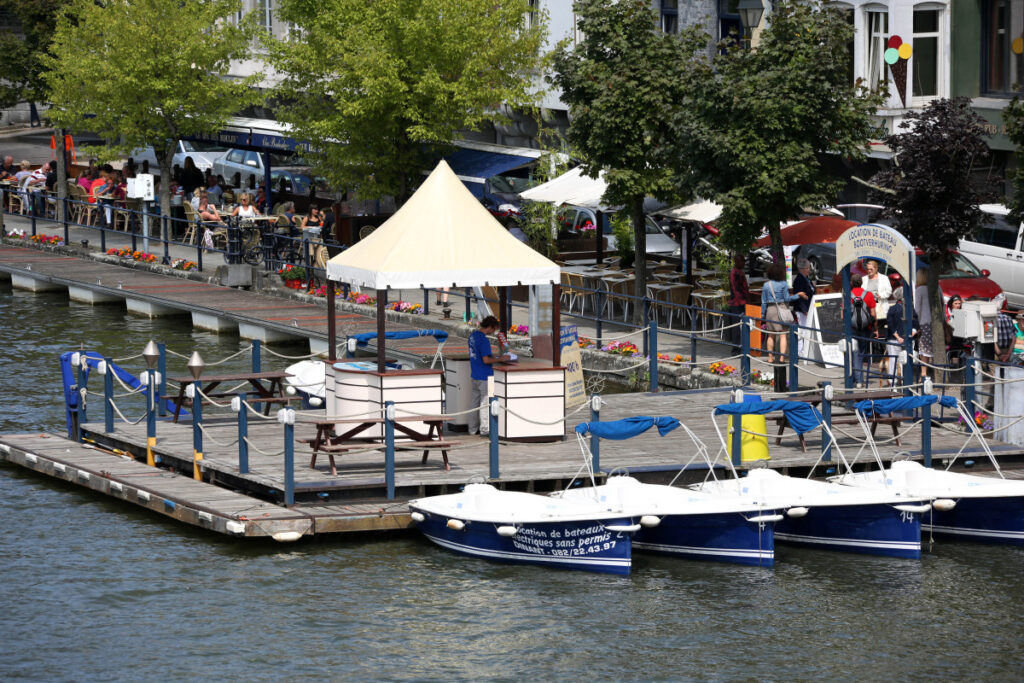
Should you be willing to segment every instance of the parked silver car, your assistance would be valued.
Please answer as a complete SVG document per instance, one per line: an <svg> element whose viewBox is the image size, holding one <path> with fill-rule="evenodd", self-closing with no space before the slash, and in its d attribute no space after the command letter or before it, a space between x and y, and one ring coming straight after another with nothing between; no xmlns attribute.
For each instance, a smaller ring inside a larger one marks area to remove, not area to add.
<svg viewBox="0 0 1024 683"><path fill-rule="evenodd" d="M235 187L254 187L263 183L265 174L263 155L258 152L231 148L213 163L213 174L222 176L228 185ZM270 153L271 172L276 169L305 167L301 164L296 164L296 160L293 156Z"/></svg>
<svg viewBox="0 0 1024 683"><path fill-rule="evenodd" d="M558 220L561 225L560 233L565 233L576 235L580 233L583 226L588 223L592 225L596 225L596 215L593 210L585 207L567 205L560 208L558 212ZM679 243L664 231L650 216L646 216L646 253L651 254L660 254L671 255L679 249ZM609 251L614 251L616 247L616 240L612 233L612 229L608 214L603 214L603 233L606 238Z"/></svg>

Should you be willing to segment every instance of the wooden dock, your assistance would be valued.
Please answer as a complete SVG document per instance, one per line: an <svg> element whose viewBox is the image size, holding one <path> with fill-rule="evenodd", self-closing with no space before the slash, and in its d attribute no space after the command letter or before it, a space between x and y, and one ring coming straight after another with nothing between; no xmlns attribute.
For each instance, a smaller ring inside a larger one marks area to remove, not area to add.
<svg viewBox="0 0 1024 683"><path fill-rule="evenodd" d="M583 460L572 428L590 418L586 409L567 419L565 440L552 443L502 443L500 449L500 478L488 479L489 442L481 437L457 436L462 443L451 452L452 470L445 472L436 453L422 465L419 450L396 451L396 499L385 499L383 452L373 451L340 456L335 477L322 457L315 470L309 467L310 450L297 441L312 435L313 425L299 422L295 429L295 506L282 505L284 485L283 428L275 421L250 418L249 474L239 473L236 422L226 415L206 414L202 482L193 479L192 424L158 421L156 450L159 468L148 467L145 463L146 437L144 425L117 424L114 433L104 433L102 424L88 423L84 426L85 445L54 435L13 435L0 437L0 457L39 473L68 481L192 525L231 536L294 540L303 536L407 529L411 524L405 502L415 497L456 491L470 479L481 478L505 489L545 492L563 488L580 475ZM668 415L680 418L708 447L712 457L720 450L710 415L714 406L729 401L725 391L704 391L608 395L600 417L607 421L634 415ZM681 429L663 438L652 432L624 442L600 442L600 478L619 467L646 481L666 483L697 450ZM820 455L820 440L816 432L807 437L807 453L802 453L793 432L787 432L780 447L770 440L770 466L801 477L808 473ZM958 452L966 436L935 427L931 438L934 463L941 464ZM904 433L902 446L885 443L878 447L886 462L906 451L913 459L922 459L919 427ZM992 441L991 448L1007 465L1024 460L1024 448ZM697 459L679 480L687 484L709 476L706 466ZM839 433L842 452L851 461L861 444L852 436ZM976 446L964 452L980 474L987 469L983 451ZM821 464L814 474L824 477L840 465L837 454L830 462ZM857 470L870 465L866 451L857 461Z"/></svg>

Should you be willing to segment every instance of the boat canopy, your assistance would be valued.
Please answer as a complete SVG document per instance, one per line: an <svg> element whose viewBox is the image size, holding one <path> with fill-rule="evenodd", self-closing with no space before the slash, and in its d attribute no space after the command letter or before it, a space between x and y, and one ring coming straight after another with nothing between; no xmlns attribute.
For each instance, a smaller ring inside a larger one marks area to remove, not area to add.
<svg viewBox="0 0 1024 683"><path fill-rule="evenodd" d="M425 329L423 330L411 330L391 331L385 332L385 339L405 339L426 336L433 336L439 345L447 341L449 334L447 331L435 329ZM376 332L368 332L350 336L350 339L355 339L358 347L365 347L369 341L374 339L378 336Z"/></svg>
<svg viewBox="0 0 1024 683"><path fill-rule="evenodd" d="M724 404L715 407L714 415L762 415L781 410L785 415L789 424L799 435L813 430L823 423L822 415L815 407L808 403L798 402L779 399L771 401L760 401Z"/></svg>
<svg viewBox="0 0 1024 683"><path fill-rule="evenodd" d="M667 416L654 417L636 416L613 421L601 422L586 422L578 424L575 429L576 433L580 435L592 434L601 438L616 440L625 440L639 435L645 432L653 426L656 426L660 435L664 436L680 426L680 422L675 418Z"/></svg>
<svg viewBox="0 0 1024 683"><path fill-rule="evenodd" d="M952 396L941 396L933 395L911 396L878 400L863 400L854 405L855 410L864 414L889 414L893 412L912 410L937 403L944 407L951 408L956 408L957 404L956 398Z"/></svg>

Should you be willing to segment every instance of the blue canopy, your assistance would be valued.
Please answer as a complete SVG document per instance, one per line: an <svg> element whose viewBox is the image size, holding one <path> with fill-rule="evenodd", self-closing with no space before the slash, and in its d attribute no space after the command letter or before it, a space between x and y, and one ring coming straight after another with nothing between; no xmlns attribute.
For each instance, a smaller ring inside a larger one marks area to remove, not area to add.
<svg viewBox="0 0 1024 683"><path fill-rule="evenodd" d="M601 438L616 440L624 440L642 434L653 426L657 427L659 434L664 436L681 425L676 418L665 416L655 418L642 416L636 416L613 421L603 422L579 423L574 430L581 435L590 433Z"/></svg>
<svg viewBox="0 0 1024 683"><path fill-rule="evenodd" d="M522 167L535 161L535 156L527 157L511 154L507 154L462 148L446 156L445 159L452 170L475 196L482 197L484 193L484 182L489 178Z"/></svg>
<svg viewBox="0 0 1024 683"><path fill-rule="evenodd" d="M812 404L779 399L770 401L734 403L716 406L715 415L723 414L734 415L762 415L781 410L785 415L789 424L799 435L812 430L822 424L823 420L818 410Z"/></svg>
<svg viewBox="0 0 1024 683"><path fill-rule="evenodd" d="M956 408L956 398L952 396L924 395L920 396L910 396L879 400L863 400L854 405L856 411L866 414L888 414L899 411L907 411L937 403L944 407L951 408Z"/></svg>
<svg viewBox="0 0 1024 683"><path fill-rule="evenodd" d="M433 336L439 344L444 343L449 336L447 331L432 329L427 329L423 330L409 330L385 332L385 339L405 339L426 336ZM355 339L358 347L365 347L370 340L374 339L378 336L376 332L368 332L355 335L349 338Z"/></svg>

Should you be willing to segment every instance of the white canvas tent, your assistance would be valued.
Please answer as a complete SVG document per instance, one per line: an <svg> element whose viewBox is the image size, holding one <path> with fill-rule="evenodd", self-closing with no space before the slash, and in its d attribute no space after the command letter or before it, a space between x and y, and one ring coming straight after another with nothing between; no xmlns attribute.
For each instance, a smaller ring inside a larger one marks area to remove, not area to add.
<svg viewBox="0 0 1024 683"><path fill-rule="evenodd" d="M558 205L572 205L601 210L606 210L612 208L604 203L603 198L607 188L603 170L596 179L585 175L584 176L582 167L577 167L551 180L520 193L519 198L532 201L552 203Z"/></svg>
<svg viewBox="0 0 1024 683"><path fill-rule="evenodd" d="M686 205L674 207L656 212L662 216L683 221L695 221L701 223L709 223L717 219L721 214L722 210L722 206L708 200L702 200Z"/></svg>
<svg viewBox="0 0 1024 683"><path fill-rule="evenodd" d="M560 282L560 267L510 234L469 191L442 160L411 198L389 219L367 237L334 257L327 263L327 274L330 279L369 289L529 285L551 284Z"/></svg>

